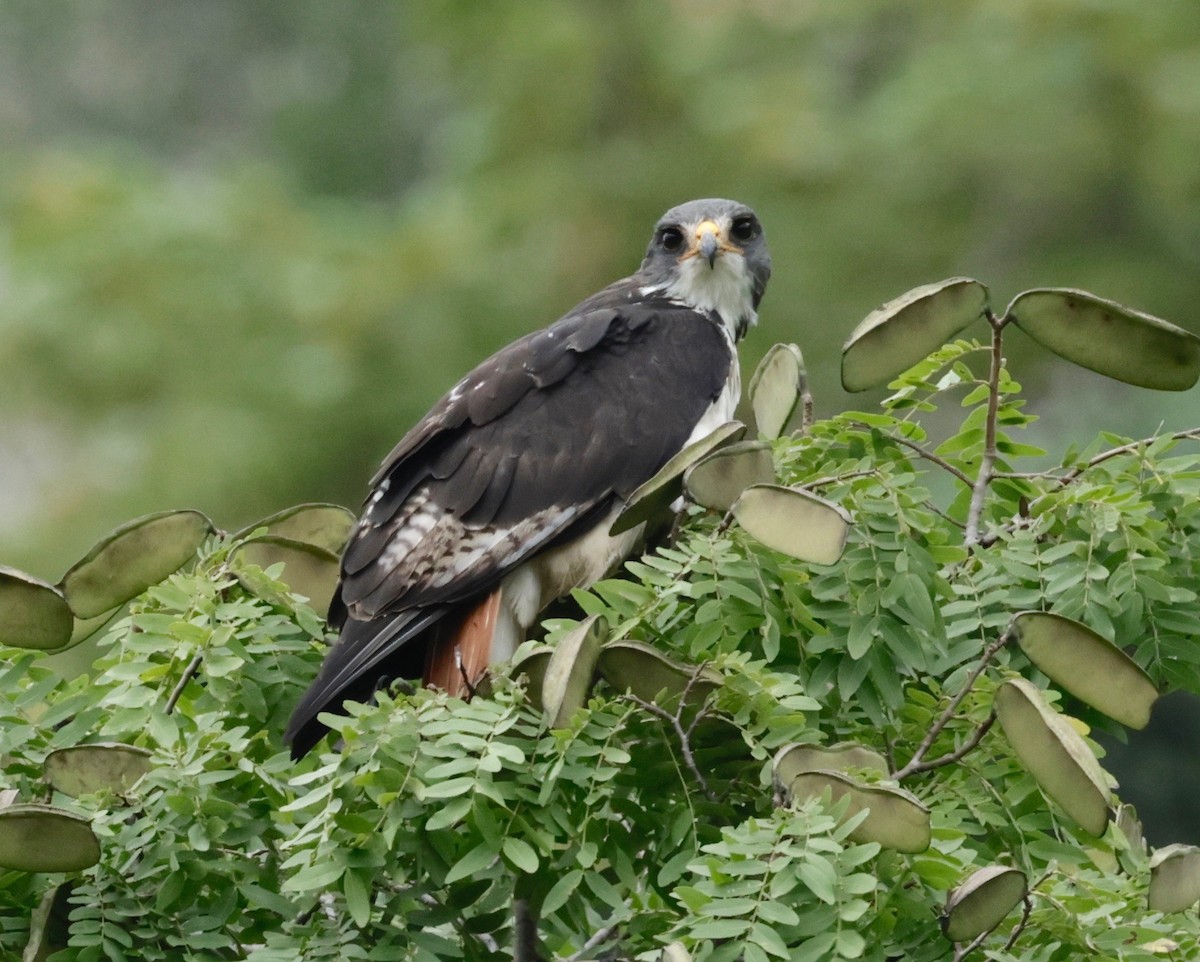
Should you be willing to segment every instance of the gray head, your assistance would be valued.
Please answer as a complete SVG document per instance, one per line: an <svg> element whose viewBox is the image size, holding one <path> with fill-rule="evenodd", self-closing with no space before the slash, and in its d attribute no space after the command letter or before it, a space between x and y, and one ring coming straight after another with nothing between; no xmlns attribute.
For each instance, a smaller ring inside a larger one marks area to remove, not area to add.
<svg viewBox="0 0 1200 962"><path fill-rule="evenodd" d="M666 212L657 224L639 272L647 290L659 291L694 309L719 315L736 339L757 321L756 309L762 298L771 270L771 261L761 224L751 207L727 199L700 199L679 205Z"/></svg>

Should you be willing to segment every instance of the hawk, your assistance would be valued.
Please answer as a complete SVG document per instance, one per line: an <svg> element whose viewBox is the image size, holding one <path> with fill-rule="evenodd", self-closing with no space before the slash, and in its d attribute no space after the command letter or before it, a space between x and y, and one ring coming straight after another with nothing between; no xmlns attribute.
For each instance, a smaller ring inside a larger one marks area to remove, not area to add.
<svg viewBox="0 0 1200 962"><path fill-rule="evenodd" d="M610 573L638 545L641 527L615 536L609 530L628 497L681 449L731 418L741 394L736 344L753 324L772 267L760 221L749 206L725 199L704 199L673 207L657 223L640 269L586 299L556 322L503 348L464 377L407 433L381 465L345 550L328 622L341 633L290 719L285 737L297 759L309 751L327 730L316 716L349 700L366 700L382 684L397 678L419 678L457 693L471 686L489 664L509 658L544 607L578 587L586 587Z"/></svg>

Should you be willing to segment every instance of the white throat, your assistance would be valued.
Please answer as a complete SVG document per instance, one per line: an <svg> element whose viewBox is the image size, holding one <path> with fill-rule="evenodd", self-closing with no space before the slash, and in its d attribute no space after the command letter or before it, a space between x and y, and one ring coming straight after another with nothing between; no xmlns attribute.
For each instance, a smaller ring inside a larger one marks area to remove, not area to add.
<svg viewBox="0 0 1200 962"><path fill-rule="evenodd" d="M712 267L701 257L692 257L680 262L677 276L670 283L656 287L673 300L700 312L718 314L731 336L735 341L758 321L753 304L753 281L742 254L727 251L718 257Z"/></svg>

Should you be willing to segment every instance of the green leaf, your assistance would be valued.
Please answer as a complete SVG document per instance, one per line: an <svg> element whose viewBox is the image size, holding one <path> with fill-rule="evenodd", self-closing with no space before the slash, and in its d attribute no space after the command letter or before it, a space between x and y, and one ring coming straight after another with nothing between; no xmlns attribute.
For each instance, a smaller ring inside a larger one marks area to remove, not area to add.
<svg viewBox="0 0 1200 962"><path fill-rule="evenodd" d="M343 877L343 892L346 900L347 910L355 924L360 928L365 928L370 922L372 905L370 883L368 877L363 873L349 869Z"/></svg>
<svg viewBox="0 0 1200 962"><path fill-rule="evenodd" d="M517 869L531 875L537 871L539 864L539 858L534 849L525 841L517 837L509 836L502 842L502 852L505 858Z"/></svg>
<svg viewBox="0 0 1200 962"><path fill-rule="evenodd" d="M485 842L476 846L469 851L450 868L444 880L447 885L471 876L483 870L494 862L498 854L492 845Z"/></svg>
<svg viewBox="0 0 1200 962"><path fill-rule="evenodd" d="M541 910L543 915L549 916L563 906L579 886L584 873L579 869L571 869L564 874L551 888L543 900Z"/></svg>

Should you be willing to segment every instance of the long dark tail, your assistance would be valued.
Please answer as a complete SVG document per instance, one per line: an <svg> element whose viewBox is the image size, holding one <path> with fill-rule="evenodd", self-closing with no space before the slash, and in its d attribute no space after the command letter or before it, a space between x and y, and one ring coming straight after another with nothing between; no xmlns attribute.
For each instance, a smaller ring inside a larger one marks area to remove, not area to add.
<svg viewBox="0 0 1200 962"><path fill-rule="evenodd" d="M365 621L347 618L337 641L329 650L317 676L294 710L284 735L295 759L303 758L329 729L316 718L323 711L339 711L344 701L367 701L380 686L396 678L418 678L423 675L426 647L420 643L421 637L450 611L450 606L436 606L422 609L414 609Z"/></svg>
<svg viewBox="0 0 1200 962"><path fill-rule="evenodd" d="M338 711L345 700L366 701L382 686L397 678L420 678L425 684L439 687L454 695L469 694L490 665L495 630L500 610L501 593L498 588L475 603L415 609L366 621L346 617L338 640L328 652L319 673L294 710L284 736L296 760L304 756L329 729L316 718L322 711Z"/></svg>

